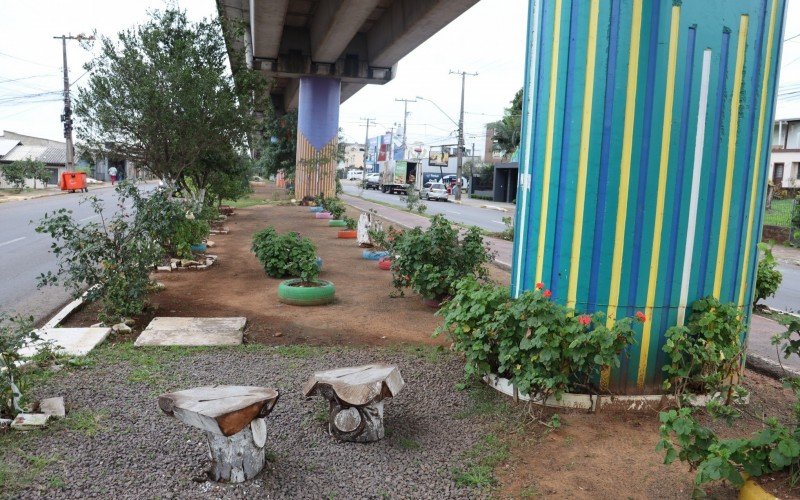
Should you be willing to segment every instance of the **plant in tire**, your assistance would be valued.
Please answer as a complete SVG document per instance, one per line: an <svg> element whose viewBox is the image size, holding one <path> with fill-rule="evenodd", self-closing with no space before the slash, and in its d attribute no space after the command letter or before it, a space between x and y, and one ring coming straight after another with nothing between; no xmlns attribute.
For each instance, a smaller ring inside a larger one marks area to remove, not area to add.
<svg viewBox="0 0 800 500"><path fill-rule="evenodd" d="M50 271L38 277L38 287L61 284L72 291L76 298L85 292L88 302L101 301L99 319L108 324L137 315L144 309L151 286L150 272L160 261L165 252L159 242L165 239L163 232L169 226L153 207L162 203L159 197L149 197L140 192L131 183L121 183L117 188L118 203L115 210L110 211L105 208L102 201L93 196L86 199L99 221L83 223L74 218L71 211L64 209L45 214L36 228L37 232L50 235L53 240L51 250L58 260L57 272Z"/></svg>
<svg viewBox="0 0 800 500"><path fill-rule="evenodd" d="M405 231L402 236L393 243L393 250L397 257L392 267L394 287L401 296L404 288L408 287L425 298L440 300L455 293L455 284L461 279L467 276L474 276L481 280L488 279L488 272L485 265L492 260L493 256L484 244L480 229L474 226L467 229L462 238L459 233L442 215L437 215L432 218L430 227L424 231L418 227Z"/></svg>
<svg viewBox="0 0 800 500"><path fill-rule="evenodd" d="M252 250L264 268L267 275L274 278L293 277L298 277L305 283L311 283L316 279L319 273L319 269L316 263L316 248L310 240L294 232L278 234L271 226L253 235Z"/></svg>

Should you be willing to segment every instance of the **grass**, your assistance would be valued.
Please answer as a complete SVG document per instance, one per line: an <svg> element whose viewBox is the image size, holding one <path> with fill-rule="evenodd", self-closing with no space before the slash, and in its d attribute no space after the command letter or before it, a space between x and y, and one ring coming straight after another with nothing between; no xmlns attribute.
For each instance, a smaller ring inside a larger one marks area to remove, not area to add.
<svg viewBox="0 0 800 500"><path fill-rule="evenodd" d="M405 450L414 450L418 449L422 446L412 439L408 438L401 437L399 440L399 446Z"/></svg>
<svg viewBox="0 0 800 500"><path fill-rule="evenodd" d="M67 429L84 434L88 437L92 437L106 428L103 422L109 418L109 412L105 410L93 411L85 409L72 411L63 419L63 424Z"/></svg>
<svg viewBox="0 0 800 500"><path fill-rule="evenodd" d="M39 477L50 465L60 461L61 457L57 455L46 456L28 455L22 450L17 448L14 455L18 459L18 463L13 463L8 458L7 454L3 454L0 464L0 491L4 494L9 494L15 490L22 487L27 486L39 480ZM50 477L50 484L52 485L54 479L63 486L63 482L56 476Z"/></svg>
<svg viewBox="0 0 800 500"><path fill-rule="evenodd" d="M498 401L498 394L492 389L483 384L475 383L465 388L471 400L467 407L455 414L455 419L464 419L476 417L483 417L492 416L497 417L509 415L511 411L508 405L505 401Z"/></svg>
<svg viewBox="0 0 800 500"><path fill-rule="evenodd" d="M234 208L245 208L262 205L271 204L270 202L264 199L258 198L254 198L251 196L247 196L236 201L230 200L223 200L221 204L230 206Z"/></svg>
<svg viewBox="0 0 800 500"><path fill-rule="evenodd" d="M510 457L509 445L493 434L484 436L483 441L476 444L464 454L465 464L463 469L454 471L454 479L459 486L479 487L491 486L497 483L494 473L495 468Z"/></svg>
<svg viewBox="0 0 800 500"><path fill-rule="evenodd" d="M772 203L771 209L765 210L764 225L790 228L791 224L791 220L793 201L792 199L786 199L784 200L773 200Z"/></svg>

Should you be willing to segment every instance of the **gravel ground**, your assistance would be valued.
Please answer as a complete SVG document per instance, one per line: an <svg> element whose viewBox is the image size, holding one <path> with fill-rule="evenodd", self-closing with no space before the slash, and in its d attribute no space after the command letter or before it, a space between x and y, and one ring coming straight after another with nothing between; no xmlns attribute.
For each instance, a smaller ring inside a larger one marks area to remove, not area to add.
<svg viewBox="0 0 800 500"><path fill-rule="evenodd" d="M462 379L463 363L450 353L430 348L338 348L245 346L241 348L134 350L128 343L103 346L91 356L92 366L62 371L33 389L34 398L64 395L69 417L44 431L0 435L0 487L5 481L4 493L15 497L86 498L203 498L236 497L294 498L471 498L488 496L491 492L456 485L453 471L464 470L473 449L497 426L492 417L503 399L481 388L478 402L475 391L456 391L453 386ZM201 479L209 460L203 433L161 413L155 401L159 392L214 384L264 385L278 389L282 396L268 420L268 465L258 479L242 485L222 485ZM396 363L407 384L401 395L385 402L386 439L372 444L339 443L328 436L321 418L328 406L319 398L306 399L299 391L311 372L336 367L359 365L379 361Z"/></svg>

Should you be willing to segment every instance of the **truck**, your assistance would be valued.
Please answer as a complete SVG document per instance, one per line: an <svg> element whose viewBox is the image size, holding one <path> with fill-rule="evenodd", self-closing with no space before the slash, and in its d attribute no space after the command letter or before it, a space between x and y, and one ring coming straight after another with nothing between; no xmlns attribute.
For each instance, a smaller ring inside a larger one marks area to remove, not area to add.
<svg viewBox="0 0 800 500"><path fill-rule="evenodd" d="M415 161L403 160L388 160L380 163L380 190L385 193L391 193L406 194L408 186L412 186L416 189L420 189L420 178L418 174L421 170L421 163Z"/></svg>

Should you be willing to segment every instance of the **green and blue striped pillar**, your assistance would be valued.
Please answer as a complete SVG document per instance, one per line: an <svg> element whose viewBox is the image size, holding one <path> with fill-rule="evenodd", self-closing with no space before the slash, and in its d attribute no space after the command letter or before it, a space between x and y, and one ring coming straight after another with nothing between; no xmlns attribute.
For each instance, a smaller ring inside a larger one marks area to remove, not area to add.
<svg viewBox="0 0 800 500"><path fill-rule="evenodd" d="M542 281L552 291L554 300L583 312L605 311L609 324L642 310L648 316L620 369L602 374L601 386L622 394L661 392L664 333L669 327L684 322L692 301L710 294L750 310L763 213L768 156L786 0L530 0L517 218L511 293L516 295Z"/></svg>

